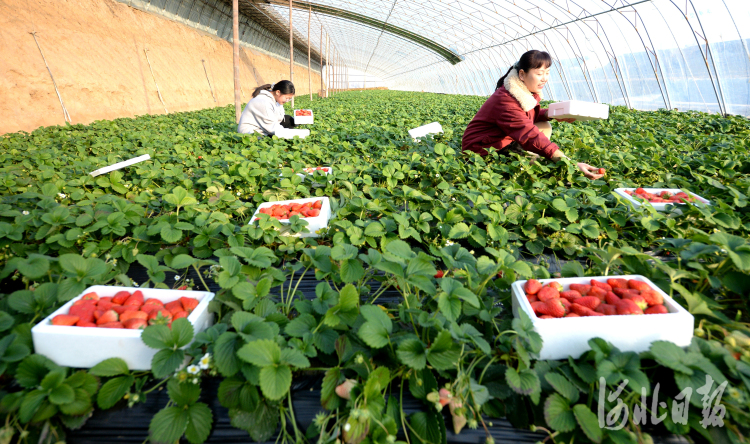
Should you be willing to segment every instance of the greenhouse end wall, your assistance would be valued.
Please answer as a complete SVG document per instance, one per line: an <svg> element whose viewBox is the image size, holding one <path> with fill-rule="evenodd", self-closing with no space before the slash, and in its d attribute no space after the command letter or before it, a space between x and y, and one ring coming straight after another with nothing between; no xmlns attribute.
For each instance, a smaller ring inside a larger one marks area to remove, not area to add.
<svg viewBox="0 0 750 444"><path fill-rule="evenodd" d="M0 134L18 131L31 131L41 126L65 124L63 109L50 76L51 72L72 123L89 123L95 120L182 111L233 104L232 44L228 41L165 18L138 10L113 0L81 0L74 2L40 1L31 2L0 2L0 74ZM289 78L289 63L262 52L242 46L240 72L243 102L248 101L255 86ZM295 81L298 94L308 94L307 67L296 65ZM313 93L318 91L321 77L313 71L312 77ZM159 98L157 84L164 103Z"/></svg>

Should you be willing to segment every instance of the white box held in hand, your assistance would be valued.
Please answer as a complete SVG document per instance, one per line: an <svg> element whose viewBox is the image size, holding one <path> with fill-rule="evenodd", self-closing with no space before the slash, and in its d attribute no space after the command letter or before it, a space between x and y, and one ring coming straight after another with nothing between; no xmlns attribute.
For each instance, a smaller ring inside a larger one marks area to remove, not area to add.
<svg viewBox="0 0 750 444"><path fill-rule="evenodd" d="M548 118L563 119L573 118L581 121L591 120L608 119L609 105L596 103L573 100L559 102L550 104L548 110Z"/></svg>
<svg viewBox="0 0 750 444"><path fill-rule="evenodd" d="M555 281L561 284L566 292L571 284L589 284L592 279L604 282L610 278L631 279L645 282L665 299L663 304L670 313L658 314L595 316L542 319L535 314L525 294L524 288L525 280L512 283L512 308L514 316L518 317L520 311L524 311L532 321L535 330L542 337L543 345L537 359L546 360L564 359L568 357L578 358L590 349L588 341L593 338L599 337L611 343L622 351L642 352L648 350L653 341L668 341L682 347L690 346L694 330L694 317L648 279L640 275L610 276L550 279L540 280L543 285Z"/></svg>
<svg viewBox="0 0 750 444"><path fill-rule="evenodd" d="M295 125L312 124L314 123L314 115L312 110L308 109L300 109L298 110L294 110L294 121Z"/></svg>
<svg viewBox="0 0 750 444"><path fill-rule="evenodd" d="M111 297L121 291L134 292L139 289L143 294L145 299L154 298L166 303L177 300L181 297L196 298L200 302L187 318L193 326L195 335L213 325L213 314L208 312L208 303L214 297L214 293L208 292L113 286L92 286L57 310L32 328L31 332L35 353L46 356L58 365L76 368L90 368L106 359L115 357L122 358L131 370L150 370L152 357L159 351L145 345L141 339L142 329L121 329L52 325L51 321L55 316L68 313L72 305L85 294L94 292L100 297Z"/></svg>
<svg viewBox="0 0 750 444"><path fill-rule="evenodd" d="M663 212L667 212L667 206L670 205L684 206L684 203L668 203L650 202L644 199L637 198L626 193L626 191L634 192L637 188L616 188L614 192L628 201L635 207L637 208L641 206L650 204L656 211ZM663 192L666 191L673 195L683 191L690 196L694 197L698 200L690 203L696 205L711 205L711 201L691 192L678 189L660 188L643 188L644 191L652 194L659 195Z"/></svg>
<svg viewBox="0 0 750 444"><path fill-rule="evenodd" d="M300 237L319 237L316 231L324 228L328 228L328 223L331 217L331 212L330 201L328 197L316 197L309 198L271 202L267 202L260 205L251 218L249 224L252 224L257 219L261 209L269 208L275 205L303 204L309 202L314 203L317 201L322 201L320 211L318 216L310 217L299 216L308 223L307 229L309 230L309 233L299 233L295 234L289 233L282 233L282 235ZM278 219L283 224L290 224L289 219Z"/></svg>

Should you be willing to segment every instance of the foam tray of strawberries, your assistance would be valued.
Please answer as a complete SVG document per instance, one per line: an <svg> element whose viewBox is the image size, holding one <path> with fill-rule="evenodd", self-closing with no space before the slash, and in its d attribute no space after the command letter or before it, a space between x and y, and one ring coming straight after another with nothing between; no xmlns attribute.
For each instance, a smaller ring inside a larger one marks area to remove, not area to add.
<svg viewBox="0 0 750 444"><path fill-rule="evenodd" d="M130 369L141 370L150 370L150 361L157 350L148 348L140 339L141 331L149 325L161 324L169 326L174 319L188 318L197 334L212 324L212 316L208 311L208 304L215 294L206 292L110 286L92 286L77 296L32 328L32 337L36 353L44 355L60 365L81 368L89 368L110 357L120 357L126 361Z"/></svg>
<svg viewBox="0 0 750 444"><path fill-rule="evenodd" d="M259 213L267 214L271 217L278 219L281 223L288 224L292 216L296 215L308 222L309 233L300 233L296 236L303 237L318 237L316 231L328 227L328 222L331 217L331 211L330 202L328 197L318 197L314 198L308 198L264 203L259 206L250 221L252 223L259 218Z"/></svg>
<svg viewBox="0 0 750 444"><path fill-rule="evenodd" d="M529 316L544 343L538 359L562 359L570 356L576 358L589 349L588 341L595 337L606 339L623 351L646 351L654 340L666 340L681 346L689 345L693 335L694 323L693 316L644 276L617 276L518 281L512 284L514 316L518 317L521 310Z"/></svg>
<svg viewBox="0 0 750 444"><path fill-rule="evenodd" d="M615 193L632 203L636 208L648 202L658 211L667 211L667 205L684 205L688 202L696 205L703 204L710 204L710 201L693 193L683 191L679 189L659 188L615 188Z"/></svg>

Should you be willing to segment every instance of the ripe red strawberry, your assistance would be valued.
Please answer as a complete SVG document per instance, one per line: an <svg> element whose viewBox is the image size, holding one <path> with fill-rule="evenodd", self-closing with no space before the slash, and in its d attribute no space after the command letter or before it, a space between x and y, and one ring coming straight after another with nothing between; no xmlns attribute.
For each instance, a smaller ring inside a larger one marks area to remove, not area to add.
<svg viewBox="0 0 750 444"><path fill-rule="evenodd" d="M320 212L320 210L316 209L309 209L307 212L307 217L315 217L319 216Z"/></svg>
<svg viewBox="0 0 750 444"><path fill-rule="evenodd" d="M572 303L570 300L564 298L560 298L559 301L564 305L566 314L570 312Z"/></svg>
<svg viewBox="0 0 750 444"><path fill-rule="evenodd" d="M664 305L658 304L651 307L650 307L644 311L644 314L665 314L670 312L668 310Z"/></svg>
<svg viewBox="0 0 750 444"><path fill-rule="evenodd" d="M601 303L600 299L594 296L587 296L576 299L575 303L593 310L597 308Z"/></svg>
<svg viewBox="0 0 750 444"><path fill-rule="evenodd" d="M612 287L609 284L598 281L592 279L591 282L592 287L597 287L603 289L607 291L612 291Z"/></svg>
<svg viewBox="0 0 750 444"><path fill-rule="evenodd" d="M565 315L566 311L565 307L562 302L559 298L556 298L546 301L544 306L540 307L540 312L544 315L548 315L557 318L561 317Z"/></svg>
<svg viewBox="0 0 750 444"><path fill-rule="evenodd" d="M61 314L54 317L51 321L52 325L63 326L73 326L81 319L77 316L68 315L64 314Z"/></svg>
<svg viewBox="0 0 750 444"><path fill-rule="evenodd" d="M148 324L146 319L134 318L124 321L124 327L127 329L144 329L146 328Z"/></svg>
<svg viewBox="0 0 750 444"><path fill-rule="evenodd" d="M322 207L322 205L323 201L321 200L317 200L319 201L315 201L312 206L313 209L318 209L319 211Z"/></svg>
<svg viewBox="0 0 750 444"><path fill-rule="evenodd" d="M105 301L101 300L97 303L97 310L105 311L109 310L116 305L111 302L112 301L103 300Z"/></svg>
<svg viewBox="0 0 750 444"><path fill-rule="evenodd" d="M99 298L98 294L94 292L90 292L82 296L81 300L99 300Z"/></svg>
<svg viewBox="0 0 750 444"><path fill-rule="evenodd" d="M146 300L145 301L143 305L153 305L161 307L165 306L164 305L162 301L158 299L154 298L150 298Z"/></svg>
<svg viewBox="0 0 750 444"><path fill-rule="evenodd" d="M112 297L112 303L120 305L124 304L124 302L131 296L130 292L126 291L121 291L116 293L114 297Z"/></svg>
<svg viewBox="0 0 750 444"><path fill-rule="evenodd" d="M628 281L625 279L616 278L612 278L607 280L607 284L611 286L609 287L616 288L623 288L627 289L628 287Z"/></svg>
<svg viewBox="0 0 750 444"><path fill-rule="evenodd" d="M71 305L74 306L84 306L95 307L97 306L97 302L96 300L86 299L78 299Z"/></svg>
<svg viewBox="0 0 750 444"><path fill-rule="evenodd" d="M113 310L108 310L103 313L97 318L97 325L100 325L108 323L116 322L119 320L119 316L117 312Z"/></svg>
<svg viewBox="0 0 750 444"><path fill-rule="evenodd" d="M148 320L148 313L143 311L128 311L120 314L120 321L126 324L128 320L133 319L137 319Z"/></svg>
<svg viewBox="0 0 750 444"><path fill-rule="evenodd" d="M554 319L554 317L549 315L542 315L538 317L541 319Z"/></svg>
<svg viewBox="0 0 750 444"><path fill-rule="evenodd" d="M564 317L568 318L575 317L579 317L581 316L575 313L571 312L572 313L569 313Z"/></svg>
<svg viewBox="0 0 750 444"><path fill-rule="evenodd" d="M595 311L587 307L574 302L575 303L572 303L571 309L574 313L579 315L580 316L595 316Z"/></svg>
<svg viewBox="0 0 750 444"><path fill-rule="evenodd" d="M527 294L536 295L542 287L542 285L538 280L534 279L531 279L526 281L524 285L524 290Z"/></svg>
<svg viewBox="0 0 750 444"><path fill-rule="evenodd" d="M114 321L116 322L111 322L102 324L98 324L98 327L103 328L114 328L121 329L125 328L123 324L118 321Z"/></svg>
<svg viewBox="0 0 750 444"><path fill-rule="evenodd" d="M539 301L538 297L535 295L526 295L529 302L530 303Z"/></svg>
<svg viewBox="0 0 750 444"><path fill-rule="evenodd" d="M563 286L559 283L557 281L553 281L548 283L547 282L546 286L556 289L559 292L563 291Z"/></svg>
<svg viewBox="0 0 750 444"><path fill-rule="evenodd" d="M123 305L132 305L139 306L143 305L144 301L144 297L142 292L140 290L136 290L136 291L132 293L130 297L127 299Z"/></svg>
<svg viewBox="0 0 750 444"><path fill-rule="evenodd" d="M557 289L550 287L546 286L541 288L537 294L540 301L544 301L545 302L552 299L559 298L560 294Z"/></svg>
<svg viewBox="0 0 750 444"><path fill-rule="evenodd" d="M182 311L183 309L182 303L178 300L174 300L176 301L169 302L164 305L164 308L170 312L170 313L174 313L177 311Z"/></svg>
<svg viewBox="0 0 750 444"><path fill-rule="evenodd" d="M159 310L154 310L149 313L148 319L149 325L165 325L171 323L172 319L172 314L168 310L164 309L157 309Z"/></svg>
<svg viewBox="0 0 750 444"><path fill-rule="evenodd" d="M645 310L648 306L648 304L645 299L642 295L627 295L623 297L623 300L630 300L634 302L641 310Z"/></svg>
<svg viewBox="0 0 750 444"><path fill-rule="evenodd" d="M69 310L69 315L78 316L82 318L89 315L82 315L85 313L89 314L93 320L93 315L95 308L89 305L73 305Z"/></svg>
<svg viewBox="0 0 750 444"><path fill-rule="evenodd" d="M608 292L609 291L602 288L592 286L591 290L588 294L588 296L592 296L604 301L605 297Z"/></svg>
<svg viewBox="0 0 750 444"><path fill-rule="evenodd" d="M568 300L572 301L583 296L576 290L567 290L569 291L564 291L560 293L560 297Z"/></svg>
<svg viewBox="0 0 750 444"><path fill-rule="evenodd" d="M635 295L640 294L640 291L638 290L627 288L629 289L617 288L613 288L613 291L617 296L622 297L626 294L630 294Z"/></svg>
<svg viewBox="0 0 750 444"><path fill-rule="evenodd" d="M616 294L612 292L608 292L606 296L605 297L605 302L608 304L615 305L622 299L616 295Z"/></svg>
<svg viewBox="0 0 750 444"><path fill-rule="evenodd" d="M190 313L198 306L200 301L194 298L188 297L181 297L180 300L185 311L186 311Z"/></svg>
<svg viewBox="0 0 750 444"><path fill-rule="evenodd" d="M616 305L617 309L617 315L637 315L644 314L642 310L636 303L631 300L627 299L623 299Z"/></svg>
<svg viewBox="0 0 750 444"><path fill-rule="evenodd" d="M532 308L535 314L540 315L543 313L539 310L541 310L546 306L546 302L540 301L535 302L531 303Z"/></svg>
<svg viewBox="0 0 750 444"><path fill-rule="evenodd" d="M598 170L598 174L604 175L606 173L606 169L604 168L599 168Z"/></svg>
<svg viewBox="0 0 750 444"><path fill-rule="evenodd" d="M592 287L591 285L579 284L570 284L569 289L570 287L570 290L578 291L582 296L586 296L591 291Z"/></svg>
<svg viewBox="0 0 750 444"><path fill-rule="evenodd" d="M631 289L635 289L640 291L649 290L651 289L649 285L645 282L632 279L630 279L629 281L628 279L628 284Z"/></svg>
<svg viewBox="0 0 750 444"><path fill-rule="evenodd" d="M79 322L90 322L95 323L96 319L94 315L94 310L90 308L85 310L79 310L73 311L72 306L69 314L75 316L79 316Z"/></svg>
<svg viewBox="0 0 750 444"><path fill-rule="evenodd" d="M663 296L659 293L655 291L651 290L643 291L642 290L641 295L649 306L654 306L663 304Z"/></svg>
<svg viewBox="0 0 750 444"><path fill-rule="evenodd" d="M590 310L589 308L588 316L605 316L605 314L598 312L594 310Z"/></svg>
<svg viewBox="0 0 750 444"><path fill-rule="evenodd" d="M97 325L93 322L87 322L79 320L75 325L75 326L80 327L97 327Z"/></svg>
<svg viewBox="0 0 750 444"><path fill-rule="evenodd" d="M101 297L96 301L97 303L100 302L104 301L108 302L112 302L113 297Z"/></svg>
<svg viewBox="0 0 750 444"><path fill-rule="evenodd" d="M173 315L172 319L173 321L180 318L187 318L189 314L188 313L187 311L181 310L179 311L173 312Z"/></svg>
<svg viewBox="0 0 750 444"><path fill-rule="evenodd" d="M116 312L121 315L126 312L131 311L138 311L139 307L138 307L134 305L123 305L125 306L118 305L114 305L110 308Z"/></svg>
<svg viewBox="0 0 750 444"><path fill-rule="evenodd" d="M437 270L437 273L433 276L436 278L442 278L444 276L444 272L441 270Z"/></svg>
<svg viewBox="0 0 750 444"><path fill-rule="evenodd" d="M601 313L605 315L616 315L617 313L617 309L615 305L605 303L600 305L595 309L596 312Z"/></svg>

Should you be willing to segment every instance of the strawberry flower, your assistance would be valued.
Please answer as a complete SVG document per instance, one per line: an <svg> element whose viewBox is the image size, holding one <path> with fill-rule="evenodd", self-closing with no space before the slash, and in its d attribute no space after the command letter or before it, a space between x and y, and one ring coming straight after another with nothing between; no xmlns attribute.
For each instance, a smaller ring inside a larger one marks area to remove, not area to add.
<svg viewBox="0 0 750 444"><path fill-rule="evenodd" d="M204 370L209 368L210 361L212 356L208 353L207 353L200 359L199 364L200 368Z"/></svg>
<svg viewBox="0 0 750 444"><path fill-rule="evenodd" d="M200 368L196 365L191 365L187 367L187 372L190 374L195 375L199 373L200 372Z"/></svg>

